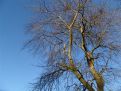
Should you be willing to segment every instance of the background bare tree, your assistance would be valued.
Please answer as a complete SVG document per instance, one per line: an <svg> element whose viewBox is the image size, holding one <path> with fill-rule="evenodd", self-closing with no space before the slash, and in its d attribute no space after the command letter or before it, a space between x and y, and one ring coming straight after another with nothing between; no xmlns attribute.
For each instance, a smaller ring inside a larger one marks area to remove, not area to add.
<svg viewBox="0 0 121 91"><path fill-rule="evenodd" d="M36 52L42 54L47 53L44 57L48 60L41 60L42 64L44 64L43 68L45 68L45 72L41 75L36 83L34 83L33 91L52 91L59 90L60 88L66 91L103 91L107 81L112 79L112 76L119 76L120 69L118 68L117 61L119 65L119 60L117 54L119 56L121 43L120 38L120 22L121 16L120 9L117 2L117 6L109 2L114 0L38 0L33 9L35 14L35 18L33 20L28 26L27 32L31 34L32 38L31 40L27 42L27 46L32 49ZM114 1L116 4L116 0Z"/></svg>

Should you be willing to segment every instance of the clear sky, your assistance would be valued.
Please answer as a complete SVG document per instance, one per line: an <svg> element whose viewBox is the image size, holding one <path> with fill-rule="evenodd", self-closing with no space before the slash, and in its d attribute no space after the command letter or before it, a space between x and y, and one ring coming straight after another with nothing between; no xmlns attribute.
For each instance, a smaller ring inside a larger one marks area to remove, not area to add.
<svg viewBox="0 0 121 91"><path fill-rule="evenodd" d="M27 35L24 33L25 29L25 27L29 21L30 19L30 14L29 9L26 8L27 4L31 3L29 1L31 0L0 0L0 91L28 91L31 82L37 77L39 72L39 68L33 66L39 58L35 58L32 54L22 49L24 41L27 39Z"/></svg>
<svg viewBox="0 0 121 91"><path fill-rule="evenodd" d="M25 50L22 50L22 48L25 40L26 41L28 37L24 32L25 31L25 27L30 20L31 15L28 8L27 7L31 0L0 0L0 91L28 91L31 85L29 83L33 82L34 79L40 74L41 70L35 66L33 66L34 64L36 65L41 58L34 57L31 53ZM118 86L115 85L114 89L118 87Z"/></svg>

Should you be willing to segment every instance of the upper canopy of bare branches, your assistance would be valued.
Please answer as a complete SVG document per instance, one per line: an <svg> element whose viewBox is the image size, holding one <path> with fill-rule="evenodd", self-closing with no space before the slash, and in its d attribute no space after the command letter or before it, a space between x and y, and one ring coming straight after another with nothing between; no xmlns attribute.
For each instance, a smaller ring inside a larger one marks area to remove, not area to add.
<svg viewBox="0 0 121 91"><path fill-rule="evenodd" d="M35 84L35 90L37 87L37 91L42 91L40 90L47 87L52 88L53 82L59 78L64 72L69 72L67 71L74 73L81 82L83 82L80 84L85 86L84 87L89 90L92 91L97 88L100 89L98 80L99 80L96 76L100 76L102 77L104 73L111 69L109 68L115 67L115 65L110 65L109 63L116 55L120 50L121 45L121 41L119 40L120 34L120 28L119 23L120 23L119 19L121 18L120 11L117 7L108 5L108 4L102 2L104 0L99 0L99 2L97 2L94 0L40 0L39 4L37 3L36 7L33 7L33 9L36 13L36 17L28 26L28 32L31 34L32 38L27 44L27 46L29 46L37 51L41 51L41 54L48 50L48 59L47 64L45 63L48 67L57 67L57 69L55 69L41 76L39 82L38 81L36 86ZM103 82L103 78L102 81L102 85L104 85ZM97 84L96 88L94 85L97 83ZM83 78L81 80L79 76ZM46 47L47 49L46 51L45 49ZM94 74L98 74L95 76ZM78 86L77 84L74 86ZM85 84L86 81L86 85L83 84ZM48 91L50 91L49 88ZM98 90L101 91L103 90Z"/></svg>

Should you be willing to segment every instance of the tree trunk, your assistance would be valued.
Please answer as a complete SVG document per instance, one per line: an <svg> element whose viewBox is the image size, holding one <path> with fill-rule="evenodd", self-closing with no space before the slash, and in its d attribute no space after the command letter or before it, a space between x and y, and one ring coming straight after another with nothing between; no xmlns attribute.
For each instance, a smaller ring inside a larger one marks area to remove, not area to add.
<svg viewBox="0 0 121 91"><path fill-rule="evenodd" d="M93 76L97 84L97 91L104 91L104 80L101 74L99 72L98 73L94 67L93 61L95 61L93 59L91 60L88 59L88 65Z"/></svg>

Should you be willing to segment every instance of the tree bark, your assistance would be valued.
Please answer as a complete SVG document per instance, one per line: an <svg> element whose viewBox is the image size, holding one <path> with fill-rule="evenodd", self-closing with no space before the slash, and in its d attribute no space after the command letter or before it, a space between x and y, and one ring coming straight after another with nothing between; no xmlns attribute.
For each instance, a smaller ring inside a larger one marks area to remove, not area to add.
<svg viewBox="0 0 121 91"><path fill-rule="evenodd" d="M104 80L102 75L98 72L96 70L94 66L94 59L92 59L92 54L89 56L90 55L86 56L89 68L90 68L90 71L94 78L97 84L97 91L104 91Z"/></svg>
<svg viewBox="0 0 121 91"><path fill-rule="evenodd" d="M78 79L84 86L87 90L88 88L88 91L95 91L91 85L84 79L82 74L77 70L74 70L73 72Z"/></svg>

